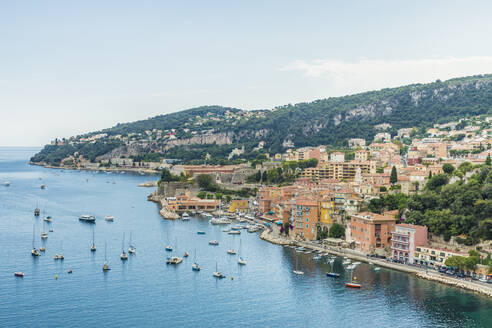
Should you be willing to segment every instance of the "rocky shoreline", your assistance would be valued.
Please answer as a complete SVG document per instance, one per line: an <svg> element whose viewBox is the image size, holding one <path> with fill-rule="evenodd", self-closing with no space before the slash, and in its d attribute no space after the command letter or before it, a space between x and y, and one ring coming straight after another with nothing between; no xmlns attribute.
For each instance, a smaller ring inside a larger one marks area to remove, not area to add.
<svg viewBox="0 0 492 328"><path fill-rule="evenodd" d="M67 170L90 171L115 172L136 173L144 173L147 175L156 175L161 174L153 169L141 168L114 168L100 167L96 168L86 167L69 167L55 166L44 163L38 163L30 161L29 164L32 165L41 166L46 168L57 169Z"/></svg>
<svg viewBox="0 0 492 328"><path fill-rule="evenodd" d="M161 216L165 219L167 219L174 220L179 219L179 215L176 213L168 210L167 207L167 201L162 197L155 195L155 193L152 193L146 198L150 201L152 201L158 204L159 204L160 208L159 212Z"/></svg>

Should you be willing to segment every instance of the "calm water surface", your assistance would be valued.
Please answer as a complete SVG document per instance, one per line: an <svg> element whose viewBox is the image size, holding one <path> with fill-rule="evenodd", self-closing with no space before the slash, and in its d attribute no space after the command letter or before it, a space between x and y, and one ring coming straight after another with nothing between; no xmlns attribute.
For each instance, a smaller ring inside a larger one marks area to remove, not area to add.
<svg viewBox="0 0 492 328"><path fill-rule="evenodd" d="M157 206L145 199L151 189L136 186L152 177L129 174L111 174L48 169L28 165L27 161L38 149L14 148L0 148L0 325L24 327L106 327L123 326L146 327L218 327L241 326L282 327L492 327L492 301L487 298L454 288L414 278L407 274L385 269L376 273L370 265L361 264L354 272L363 287L360 291L344 288L345 272L338 258L333 269L344 276L336 281L323 275L330 269L326 261L316 262L311 260L312 255L295 253L292 249L277 246L261 241L257 235L244 232L239 236L232 236L222 232L223 227L213 226L203 219L193 219L187 222L164 220L159 216ZM35 225L35 247L41 246L42 218L47 215L53 216L52 231L45 243L46 253L37 259L30 256ZM186 251L191 255L176 267L165 265L164 245L172 243L180 256ZM138 252L124 263L119 259L124 233L127 247L130 231ZM236 256L225 254L228 248L241 246L241 252L248 262L247 266L238 267ZM84 213L94 214L98 220L95 225L80 223L77 218ZM191 271L195 249L203 269L200 273ZM216 264L228 278L218 281L211 276ZM111 271L102 273L105 242ZM297 276L292 273L296 256L305 276ZM92 230L95 229L96 253L90 253ZM53 260L53 255L62 250L66 258L62 262ZM32 215L37 203L43 212L38 219ZM107 213L116 217L113 223L105 222L103 218ZM220 246L215 247L207 245L210 239L219 239ZM24 271L25 278L14 278L13 271ZM10 187L3 187L3 181L11 181ZM196 235L197 230L204 230L207 235ZM44 191L39 188L41 184L48 186ZM66 273L73 268L73 274Z"/></svg>

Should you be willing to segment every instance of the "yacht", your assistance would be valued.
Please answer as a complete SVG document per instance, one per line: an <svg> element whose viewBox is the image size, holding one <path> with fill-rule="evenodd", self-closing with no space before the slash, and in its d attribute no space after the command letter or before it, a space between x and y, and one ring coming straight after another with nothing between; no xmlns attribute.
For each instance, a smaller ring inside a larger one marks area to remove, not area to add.
<svg viewBox="0 0 492 328"><path fill-rule="evenodd" d="M236 255L237 253L234 249L230 249L226 252L231 255Z"/></svg>
<svg viewBox="0 0 492 328"><path fill-rule="evenodd" d="M166 261L167 264L171 264L176 265L182 262L182 258L181 258L177 256L173 256Z"/></svg>
<svg viewBox="0 0 492 328"><path fill-rule="evenodd" d="M105 217L105 221L112 222L114 221L114 217L110 215L106 215Z"/></svg>
<svg viewBox="0 0 492 328"><path fill-rule="evenodd" d="M31 255L35 257L36 257L40 256L40 252L35 248L34 239L35 231L35 227L33 223L33 235L32 246Z"/></svg>
<svg viewBox="0 0 492 328"><path fill-rule="evenodd" d="M109 265L107 261L107 252L106 254L107 245L105 241L105 259L104 261L102 270L105 271L109 271L110 269Z"/></svg>
<svg viewBox="0 0 492 328"><path fill-rule="evenodd" d="M194 262L192 266L192 270L195 271L200 271L201 269L201 268L197 262L196 259L196 250L195 248L194 258Z"/></svg>
<svg viewBox="0 0 492 328"><path fill-rule="evenodd" d="M225 275L224 275L218 271L218 266L216 261L216 270L217 271L213 272L213 276L220 279L225 278Z"/></svg>
<svg viewBox="0 0 492 328"><path fill-rule="evenodd" d="M79 221L90 223L95 223L95 217L91 215L82 215L79 217Z"/></svg>
<svg viewBox="0 0 492 328"><path fill-rule="evenodd" d="M124 249L124 245L125 235L123 232L122 250L122 252L120 256L121 260L126 261L124 260L128 260L128 256Z"/></svg>
<svg viewBox="0 0 492 328"><path fill-rule="evenodd" d="M211 240L210 242L209 240L209 245L218 246L219 244L220 243L216 240Z"/></svg>
<svg viewBox="0 0 492 328"><path fill-rule="evenodd" d="M48 235L45 230L45 225L43 221L43 232L41 234L41 239L45 240L46 239L48 238Z"/></svg>
<svg viewBox="0 0 492 328"><path fill-rule="evenodd" d="M296 253L296 263L295 270L293 270L293 273L297 275L303 275L304 273L304 272L299 270L298 267L298 257Z"/></svg>
<svg viewBox="0 0 492 328"><path fill-rule="evenodd" d="M93 232L91 248L90 247L91 252L95 252L96 250L95 240L94 235L94 228L93 231L91 232Z"/></svg>
<svg viewBox="0 0 492 328"><path fill-rule="evenodd" d="M132 237L132 233L130 233L130 241L128 251L130 254L134 254L136 253L136 249L134 245L133 246Z"/></svg>
<svg viewBox="0 0 492 328"><path fill-rule="evenodd" d="M182 215L182 220L185 220L183 221L188 220L190 219L190 218L188 213L184 212Z"/></svg>

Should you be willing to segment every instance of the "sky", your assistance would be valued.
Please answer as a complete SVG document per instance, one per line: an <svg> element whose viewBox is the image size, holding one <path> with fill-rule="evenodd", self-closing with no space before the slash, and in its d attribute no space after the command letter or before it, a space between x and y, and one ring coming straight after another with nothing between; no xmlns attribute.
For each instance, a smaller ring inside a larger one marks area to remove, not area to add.
<svg viewBox="0 0 492 328"><path fill-rule="evenodd" d="M492 21L490 17L492 2L488 1L287 1L250 0L246 1L90 1L71 1L63 0L30 1L6 0L0 3L0 146L42 146L57 137L67 137L113 126L117 123L133 121L203 105L218 105L249 109L267 109L286 104L344 95L419 82L423 83L463 76L492 73Z"/></svg>

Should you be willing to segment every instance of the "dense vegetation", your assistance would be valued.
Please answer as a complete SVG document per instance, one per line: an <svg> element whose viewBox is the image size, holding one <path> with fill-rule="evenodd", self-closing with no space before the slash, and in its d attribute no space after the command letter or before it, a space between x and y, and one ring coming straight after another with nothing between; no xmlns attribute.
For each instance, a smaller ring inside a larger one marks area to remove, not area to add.
<svg viewBox="0 0 492 328"><path fill-rule="evenodd" d="M431 233L443 236L445 240L449 240L451 236L457 236L456 241L468 245L477 244L481 239L492 240L492 167L488 159L487 164L476 167L466 162L462 164L456 169L445 169L451 173L437 174L431 177L422 191L410 196L399 193L395 194L389 194L380 198L371 200L369 204L369 210L379 213L385 210L393 210L398 209L400 217L403 213L406 218L405 222L415 224L427 226ZM474 173L468 178L464 178L467 173ZM457 180L453 183L448 182L452 179Z"/></svg>
<svg viewBox="0 0 492 328"><path fill-rule="evenodd" d="M346 96L318 100L308 103L281 106L269 111L261 111L262 115L258 115L246 118L242 110L217 106L205 106L170 114L162 115L131 123L119 124L112 128L90 134L104 132L110 136L118 134L124 136L134 133L143 133L154 128L163 130L176 129L176 136L181 139L191 137L193 131L199 135L206 130L215 133L227 133L233 143L224 145L212 144L205 145L189 144L159 151L162 157L179 159L185 162L199 163L205 161L206 154L210 155L209 163L222 163L227 161L227 156L233 148L245 146L245 152L240 158L253 160L259 152L277 153L285 150L283 143L291 140L296 147L322 145L340 148L346 146L348 138L363 138L370 142L378 131L374 126L387 122L392 126L386 131L394 136L399 128L416 127L417 134L435 123L442 123L461 118L490 113L492 106L492 75L481 75L425 84L418 84ZM41 155L33 157L33 161L46 161L53 164L64 154L69 154L75 151L93 158L95 154L100 154L115 148L115 143L93 143L89 149L79 149L85 146L52 146L44 148ZM196 123L200 118L213 116L217 119ZM255 148L261 140L266 143L261 151ZM240 115L234 119L225 115L226 111ZM149 153L156 152L155 147L147 147L144 152Z"/></svg>

